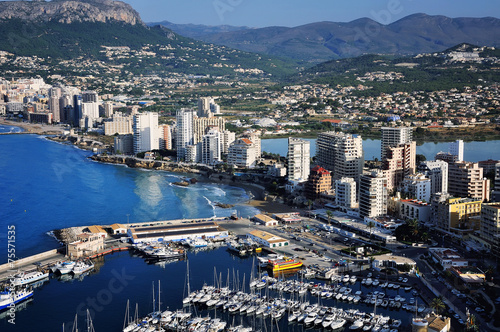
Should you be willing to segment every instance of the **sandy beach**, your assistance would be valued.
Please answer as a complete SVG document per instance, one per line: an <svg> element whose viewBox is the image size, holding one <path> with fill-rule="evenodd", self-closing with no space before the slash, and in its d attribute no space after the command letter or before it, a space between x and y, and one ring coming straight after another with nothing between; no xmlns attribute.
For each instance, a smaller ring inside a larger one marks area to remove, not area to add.
<svg viewBox="0 0 500 332"><path fill-rule="evenodd" d="M0 124L10 126L14 126L22 128L26 133L39 134L59 134L63 133L65 129L61 127L56 125L36 124L24 122L20 122L7 120L3 118L0 118Z"/></svg>

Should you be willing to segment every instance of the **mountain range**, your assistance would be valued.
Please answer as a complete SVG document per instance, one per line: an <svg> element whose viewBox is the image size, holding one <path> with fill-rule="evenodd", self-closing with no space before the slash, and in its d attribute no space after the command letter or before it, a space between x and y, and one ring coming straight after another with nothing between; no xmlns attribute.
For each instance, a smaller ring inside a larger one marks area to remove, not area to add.
<svg viewBox="0 0 500 332"><path fill-rule="evenodd" d="M36 56L46 62L50 59L81 60L97 60L108 65L122 67L124 72L129 71L135 74L174 72L201 75L236 75L237 71L244 74L262 71L260 75L281 75L296 72L296 64L269 56L265 56L198 41L178 34L160 25L148 28L139 15L131 6L120 1L106 0L53 0L49 2L41 1L16 1L0 2L0 42L0 51L5 51L17 56ZM124 54L113 55L106 51L106 47L124 46L131 49Z"/></svg>
<svg viewBox="0 0 500 332"><path fill-rule="evenodd" d="M294 27L276 27L254 28L245 29L240 27L218 31L213 27L178 25L161 23L179 34L200 40L241 50L272 55L317 63L334 59L352 57L370 53L381 54L408 55L423 53L439 52L464 42L484 46L500 46L500 20L494 17L476 18L451 18L443 16L432 16L424 14L413 14L390 24L384 25L368 18L363 18L349 22L320 22Z"/></svg>

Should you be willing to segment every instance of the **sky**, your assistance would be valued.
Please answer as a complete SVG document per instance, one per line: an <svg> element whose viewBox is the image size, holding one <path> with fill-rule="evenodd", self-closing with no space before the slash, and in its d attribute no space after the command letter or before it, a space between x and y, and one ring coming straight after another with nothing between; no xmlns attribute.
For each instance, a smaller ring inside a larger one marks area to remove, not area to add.
<svg viewBox="0 0 500 332"><path fill-rule="evenodd" d="M450 17L484 17L489 16L500 17L500 1L496 0L122 0L138 11L145 22L153 22L168 21L179 24L227 25L255 27L276 26L284 26L291 27L321 21L348 22L363 17L367 17L384 24L388 24L411 14L418 13L425 13L431 15L442 15Z"/></svg>

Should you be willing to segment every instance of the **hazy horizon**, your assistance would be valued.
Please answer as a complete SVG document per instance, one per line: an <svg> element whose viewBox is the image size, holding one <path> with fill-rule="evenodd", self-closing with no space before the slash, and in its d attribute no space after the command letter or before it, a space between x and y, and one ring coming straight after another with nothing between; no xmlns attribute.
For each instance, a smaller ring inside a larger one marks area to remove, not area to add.
<svg viewBox="0 0 500 332"><path fill-rule="evenodd" d="M344 2L332 0L317 0L313 3L300 0L275 0L271 2L260 0L213 0L207 1L185 0L123 0L139 12L144 22L156 22L167 21L177 24L188 24L214 26L222 25L239 26L245 26L255 28L275 26L293 27L322 21L339 22L348 22L363 18L369 18L382 24L389 24L409 15L420 13L431 15L443 15L451 18L462 17L500 17L500 2L481 0L474 2L463 0L442 0L438 2L430 0L386 0L382 1L366 0L361 0L350 2Z"/></svg>

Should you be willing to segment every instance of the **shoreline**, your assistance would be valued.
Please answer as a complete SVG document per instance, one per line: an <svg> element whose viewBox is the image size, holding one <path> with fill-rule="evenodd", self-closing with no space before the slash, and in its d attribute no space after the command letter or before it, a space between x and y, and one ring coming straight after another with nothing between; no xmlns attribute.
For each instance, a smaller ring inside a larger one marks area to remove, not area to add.
<svg viewBox="0 0 500 332"><path fill-rule="evenodd" d="M56 125L37 124L8 120L2 117L0 120L0 125L4 125L8 126L17 127L23 129L23 132L15 133L13 134L27 134L50 135L54 135L61 134L66 130Z"/></svg>

